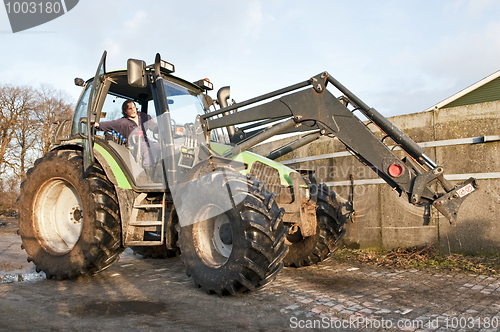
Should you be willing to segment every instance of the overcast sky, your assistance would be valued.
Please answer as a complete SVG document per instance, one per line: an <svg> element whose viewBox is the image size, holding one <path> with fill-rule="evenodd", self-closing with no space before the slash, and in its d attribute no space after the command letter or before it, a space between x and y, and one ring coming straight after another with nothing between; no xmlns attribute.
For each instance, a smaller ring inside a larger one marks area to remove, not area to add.
<svg viewBox="0 0 500 332"><path fill-rule="evenodd" d="M108 50L107 69L125 68L127 58L144 59L149 65L157 52L176 66L176 75L192 81L207 77L213 82L216 89L230 84L232 98L241 101L305 80L323 71L327 71L368 104L388 116L422 111L500 69L500 1L489 0L415 1L254 0L240 1L218 0L205 1L135 0L81 0L75 8L59 18L35 28L12 34L5 8L0 8L0 84L38 85L44 82L66 92L75 103L82 89L73 85L74 77L90 78L94 73L102 52Z"/></svg>

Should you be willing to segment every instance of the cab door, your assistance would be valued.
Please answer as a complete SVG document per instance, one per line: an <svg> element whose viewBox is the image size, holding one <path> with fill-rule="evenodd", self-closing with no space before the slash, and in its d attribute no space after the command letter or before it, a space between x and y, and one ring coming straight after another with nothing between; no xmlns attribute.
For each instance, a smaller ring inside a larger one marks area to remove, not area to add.
<svg viewBox="0 0 500 332"><path fill-rule="evenodd" d="M84 170L87 172L94 162L94 155L93 150L95 129L93 125L99 119L97 109L98 100L97 96L104 81L105 69L105 62L107 51L104 51L102 56L93 81L92 86L90 93L87 111L87 124L86 128L87 134L86 140L84 142L84 154L83 158L84 164Z"/></svg>

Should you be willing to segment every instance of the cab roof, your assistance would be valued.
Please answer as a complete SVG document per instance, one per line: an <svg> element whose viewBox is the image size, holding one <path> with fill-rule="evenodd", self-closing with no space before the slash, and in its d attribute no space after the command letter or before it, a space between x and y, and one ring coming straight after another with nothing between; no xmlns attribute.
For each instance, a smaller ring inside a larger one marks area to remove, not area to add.
<svg viewBox="0 0 500 332"><path fill-rule="evenodd" d="M111 81L111 84L109 88L109 92L137 100L143 100L147 101L152 99L150 84L151 84L148 80L148 85L144 88L133 87L128 84L127 75L127 69L120 69L118 70L109 71L104 74L106 79ZM186 88L201 93L204 91L200 87L190 82L178 77L162 71L162 77L166 80L180 85ZM86 84L94 80L94 76L86 81Z"/></svg>

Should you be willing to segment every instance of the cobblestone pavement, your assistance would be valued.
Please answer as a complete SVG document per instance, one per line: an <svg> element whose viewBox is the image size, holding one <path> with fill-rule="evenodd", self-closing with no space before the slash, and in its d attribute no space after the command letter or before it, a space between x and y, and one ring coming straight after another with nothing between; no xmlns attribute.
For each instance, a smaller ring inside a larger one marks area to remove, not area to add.
<svg viewBox="0 0 500 332"><path fill-rule="evenodd" d="M500 275L495 277L465 273L437 273L430 270L396 270L364 265L357 265L328 261L316 266L297 269L285 268L273 283L263 290L240 296L222 298L204 293L194 287L179 258L160 260L143 259L133 255L129 249L123 253L119 262L97 276L63 281L47 280L33 271L33 266L26 266L24 253L18 247L17 238L0 236L0 253L8 255L14 270L0 272L0 330L75 330L82 331L109 328L114 330L209 331L314 331L334 330L339 331L500 331ZM24 281L23 275L31 275L30 281ZM3 278L7 273L11 278Z"/></svg>
<svg viewBox="0 0 500 332"><path fill-rule="evenodd" d="M285 306L279 310L289 315L293 326L308 326L324 327L353 328L366 331L379 331L392 329L406 331L500 331L500 278L464 273L437 273L427 270L392 270L368 266L353 267L347 264L339 264L333 261L313 267L298 269L286 269L267 291L282 298Z"/></svg>

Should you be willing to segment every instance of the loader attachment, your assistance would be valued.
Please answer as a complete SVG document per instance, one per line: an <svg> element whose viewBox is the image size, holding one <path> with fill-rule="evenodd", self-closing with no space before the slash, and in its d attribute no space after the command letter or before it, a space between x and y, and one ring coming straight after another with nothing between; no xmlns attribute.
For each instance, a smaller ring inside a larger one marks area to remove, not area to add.
<svg viewBox="0 0 500 332"><path fill-rule="evenodd" d="M455 224L456 222L458 210L465 199L467 195L474 191L478 187L475 178L471 178L466 181L457 185L454 189L448 192L437 199L432 203L435 208L440 212L449 220L451 224Z"/></svg>
<svg viewBox="0 0 500 332"><path fill-rule="evenodd" d="M269 156L275 159L322 136L335 136L363 163L371 168L381 178L401 194L405 194L412 205L432 204L453 224L456 220L460 205L469 194L477 188L476 180L472 178L455 186L445 179L443 168L437 165L425 154L423 149L376 110L368 106L336 80L327 73L323 72L307 81L208 113L202 116L202 122L207 131L223 127L248 124L240 128L235 127L231 140L236 145L225 157L239 153L275 135L302 131L313 132L290 145L285 146ZM379 128L386 136L381 141L363 121L354 114L357 110ZM388 136L408 155L400 159L384 141ZM339 99L326 89L328 84L333 85L342 94ZM435 189L434 183L439 183L441 188ZM261 102L278 97L266 103ZM260 105L247 107L256 103Z"/></svg>

